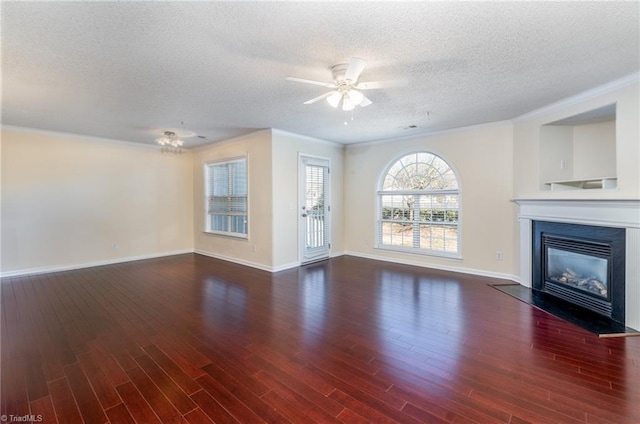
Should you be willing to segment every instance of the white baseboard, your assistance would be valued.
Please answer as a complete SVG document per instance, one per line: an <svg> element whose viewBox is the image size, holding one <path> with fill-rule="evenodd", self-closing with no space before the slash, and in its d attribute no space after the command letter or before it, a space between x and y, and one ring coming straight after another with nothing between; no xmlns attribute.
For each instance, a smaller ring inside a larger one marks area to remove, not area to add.
<svg viewBox="0 0 640 424"><path fill-rule="evenodd" d="M298 267L302 265L299 261L298 261L282 265L272 268L272 272L277 272ZM333 258L341 256L345 254L343 250L338 252L331 252L329 256L329 258Z"/></svg>
<svg viewBox="0 0 640 424"><path fill-rule="evenodd" d="M242 265L247 266L274 273L294 268L301 266L301 263L298 261L276 266L269 266L249 261L247 261L231 257L197 249L193 252L195 253L214 258ZM332 258L344 255L345 254L344 250L339 252L331 253L329 258Z"/></svg>
<svg viewBox="0 0 640 424"><path fill-rule="evenodd" d="M266 265L254 262L244 260L233 257L218 254L198 249L194 249L194 253L199 254L217 259L223 260L229 262L254 268L270 272L274 272L273 267Z"/></svg>
<svg viewBox="0 0 640 424"><path fill-rule="evenodd" d="M278 272L286 270L295 268L301 266L300 262L296 261L288 264L281 265L274 267L271 268L271 272L275 273Z"/></svg>
<svg viewBox="0 0 640 424"><path fill-rule="evenodd" d="M506 280L519 284L519 276L504 273L500 273L477 269L461 267L442 265L397 258L390 258L383 256L369 254L351 251L347 251L343 254L368 259L383 261L427 268L460 273Z"/></svg>
<svg viewBox="0 0 640 424"><path fill-rule="evenodd" d="M4 272L0 272L0 277L6 277L21 276L65 271L107 265L122 263L140 260L157 258L189 253L195 253L214 258L274 273L298 267L301 263L295 262L281 265L274 267L200 250L185 249L181 250L129 257L119 258L101 261L89 262L78 264L59 265L24 269ZM331 258L347 255L369 259L390 262L435 269L506 280L520 284L519 276L476 269L452 266L438 265L416 261L374 255L351 251L331 252Z"/></svg>
<svg viewBox="0 0 640 424"><path fill-rule="evenodd" d="M330 257L333 258L341 256L346 255L345 251L341 251L337 252L332 252L330 253Z"/></svg>
<svg viewBox="0 0 640 424"><path fill-rule="evenodd" d="M0 277L7 277L31 275L37 274L57 272L73 270L92 267L108 265L128 262L177 255L195 252L191 249L180 250L128 257L117 258L113 259L75 264L56 265L1 272L0 273Z"/></svg>

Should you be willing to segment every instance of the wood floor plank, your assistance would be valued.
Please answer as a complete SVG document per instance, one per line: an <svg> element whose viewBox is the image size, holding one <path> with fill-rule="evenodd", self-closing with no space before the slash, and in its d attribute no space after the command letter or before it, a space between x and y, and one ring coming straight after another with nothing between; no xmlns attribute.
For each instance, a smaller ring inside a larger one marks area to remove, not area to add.
<svg viewBox="0 0 640 424"><path fill-rule="evenodd" d="M46 358L44 369L47 374L48 382L64 376L63 366L71 364L78 360L72 350L62 324L55 310L57 305L56 298L51 297L50 292L52 281L48 280L45 276L40 275L34 279L33 291L33 295L37 302L43 315L43 320L46 327L48 338L50 351L42 352L44 358Z"/></svg>
<svg viewBox="0 0 640 424"><path fill-rule="evenodd" d="M184 414L184 419L190 424L211 424L215 423L199 408L192 411L185 415Z"/></svg>
<svg viewBox="0 0 640 424"><path fill-rule="evenodd" d="M262 395L270 389L261 383L252 376L262 369L256 366L249 360L242 357L235 357L231 354L224 355L217 346L201 346L197 349L210 359L211 363L200 368L212 376L212 371L218 368L223 369L225 374L234 379L249 389L253 393L258 396Z"/></svg>
<svg viewBox="0 0 640 424"><path fill-rule="evenodd" d="M56 415L52 400L51 395L47 395L49 396L42 397L36 400L30 402L30 410L36 421L45 424L58 424L57 416Z"/></svg>
<svg viewBox="0 0 640 424"><path fill-rule="evenodd" d="M25 377L29 399L34 400L49 394L42 362L41 352L49 353L46 345L47 337L46 328L43 328L40 318L40 310L35 299L29 294L32 282L30 277L21 278L20 284L14 284L14 294L19 312L23 335L30 335L36 339L38 349L28 349L23 354L23 360ZM28 340L23 343L28 344Z"/></svg>
<svg viewBox="0 0 640 424"><path fill-rule="evenodd" d="M344 409L344 407L330 398L317 399L305 390L301 392L287 385L265 372L258 373L258 378L273 389L268 393L277 393L278 396L286 401L290 406L294 408L314 422L331 423L337 423L340 421L336 418Z"/></svg>
<svg viewBox="0 0 640 424"><path fill-rule="evenodd" d="M528 421L542 424L551 423L561 423L574 424L586 422L586 414L582 413L581 419L567 416L554 410L518 397L511 397L485 389L487 391L479 392L473 392L470 396L488 405L492 405L497 408L510 413ZM580 410L575 412L580 414Z"/></svg>
<svg viewBox="0 0 640 424"><path fill-rule="evenodd" d="M35 400L48 395L49 393L43 366L43 361L39 352L34 352L25 358L24 370L28 397L31 400Z"/></svg>
<svg viewBox="0 0 640 424"><path fill-rule="evenodd" d="M391 418L382 412L364 402L357 400L338 389L335 389L330 395L330 397L343 405L350 411L360 417L362 417L368 422L374 423L389 424L397 423L398 421Z"/></svg>
<svg viewBox="0 0 640 424"><path fill-rule="evenodd" d="M336 388L329 384L323 379L311 372L305 366L308 362L302 364L290 360L284 355L276 351L260 349L258 352L247 360L248 363L255 362L257 357L261 358L276 367L283 372L290 375L295 375L298 380L308 386L327 397Z"/></svg>
<svg viewBox="0 0 640 424"><path fill-rule="evenodd" d="M82 416L85 421L98 424L107 422L107 418L101 405L79 363L65 366L65 373L70 387Z"/></svg>
<svg viewBox="0 0 640 424"><path fill-rule="evenodd" d="M188 395L190 395L201 389L198 383L181 370L182 369L166 355L155 345L149 345L143 348L143 349L149 356L173 381Z"/></svg>
<svg viewBox="0 0 640 424"><path fill-rule="evenodd" d="M3 403L2 407L4 415L10 415L21 416L29 413L29 402L28 391L24 371L24 360L17 359L7 360L2 364L2 379Z"/></svg>
<svg viewBox="0 0 640 424"><path fill-rule="evenodd" d="M314 389L298 379L296 375L288 373L259 357L255 357L255 361L261 365L262 371L270 376L276 384L271 383L268 385L274 389L280 389L281 392L285 386L298 397L302 398L306 404L314 405L314 408L319 408L325 411L332 417L336 417L345 407L332 400Z"/></svg>
<svg viewBox="0 0 640 424"><path fill-rule="evenodd" d="M206 392L228 411L229 411L234 418L241 423L248 422L261 423L265 422L264 419L259 416L239 399L232 394L229 390L209 375L206 374L198 379L198 383L203 387Z"/></svg>
<svg viewBox="0 0 640 424"><path fill-rule="evenodd" d="M401 409L407 402L396 397L392 394L384 395L380 393L373 395L364 390L361 390L356 386L351 385L348 381L342 380L313 365L308 365L317 375L321 375L337 387L337 389L371 408L381 413L389 418L398 422L418 424L420 422L401 412ZM393 404L398 404L401 403L399 407L394 407ZM331 394L334 395L335 391Z"/></svg>
<svg viewBox="0 0 640 424"><path fill-rule="evenodd" d="M163 338L159 336L155 336L150 338L153 344L156 346L175 363L179 366L182 371L194 380L205 373L200 368L205 365L198 366L193 362L184 354L169 343Z"/></svg>
<svg viewBox="0 0 640 424"><path fill-rule="evenodd" d="M111 424L136 424L136 422L129 412L126 407L122 402L116 405L105 410L105 412Z"/></svg>
<svg viewBox="0 0 640 424"><path fill-rule="evenodd" d="M52 401L57 418L59 423L78 423L83 422L81 415L70 387L65 376L57 380L48 383Z"/></svg>
<svg viewBox="0 0 640 424"><path fill-rule="evenodd" d="M0 414L41 414L44 422L65 423L260 423L338 422L349 423L529 423L634 424L640 421L640 337L601 338L489 287L502 280L345 256L275 273L271 273L195 254L187 254L62 272L2 278L0 320Z"/></svg>
<svg viewBox="0 0 640 424"><path fill-rule="evenodd" d="M157 424L161 422L158 417L150 405L143 397L133 384L132 382L126 382L116 387L116 391L118 392L129 412L137 423L142 423Z"/></svg>
<svg viewBox="0 0 640 424"><path fill-rule="evenodd" d="M340 422L347 424L366 424L370 423L370 421L359 415L349 409L345 408L337 417Z"/></svg>
<svg viewBox="0 0 640 424"><path fill-rule="evenodd" d="M141 355L135 359L140 366L140 367L170 401L173 405L181 414L185 414L196 408L196 406L187 395L148 355Z"/></svg>
<svg viewBox="0 0 640 424"><path fill-rule="evenodd" d="M309 417L296 405L284 398L276 391L271 391L261 396L262 400L269 404L281 414L285 416L291 423L313 423L314 421Z"/></svg>
<svg viewBox="0 0 640 424"><path fill-rule="evenodd" d="M104 370L102 368L97 355L92 351L78 355L79 362L92 387L95 392L98 399L105 410L122 402L116 391L114 386Z"/></svg>
<svg viewBox="0 0 640 424"><path fill-rule="evenodd" d="M203 370L210 376L217 381L237 399L252 410L257 415L269 423L277 423L288 422L282 415L261 400L261 396L267 393L271 389L253 375L249 375L245 378L238 380L235 377L236 373L228 374L228 368L222 367L215 362L204 367Z"/></svg>
<svg viewBox="0 0 640 424"><path fill-rule="evenodd" d="M144 372L141 368L136 367L126 371L136 388L152 408L161 421L167 423L176 423L183 422L182 416L160 389Z"/></svg>
<svg viewBox="0 0 640 424"><path fill-rule="evenodd" d="M420 408L408 402L402 409L403 412L412 417L424 423L440 423L444 424L453 422L463 424L472 424L475 422L443 408L439 407L439 405L434 404L427 406Z"/></svg>
<svg viewBox="0 0 640 424"><path fill-rule="evenodd" d="M93 355L93 359L97 362L107 378L109 379L111 385L115 388L115 387L130 381L128 376L108 350L106 350L98 340L90 341L91 353Z"/></svg>
<svg viewBox="0 0 640 424"><path fill-rule="evenodd" d="M442 396L437 386L425 386L424 384L419 387L408 384L403 388L393 386L390 391L418 408L428 411L433 410L437 413L445 414L451 412L464 417L472 421L487 424L496 424L509 422L510 414L503 413L487 408L481 403L469 396L462 396L452 393Z"/></svg>
<svg viewBox="0 0 640 424"><path fill-rule="evenodd" d="M239 423L230 412L208 393L204 390L202 390L191 395L191 399L199 406L201 410L217 424L234 424Z"/></svg>

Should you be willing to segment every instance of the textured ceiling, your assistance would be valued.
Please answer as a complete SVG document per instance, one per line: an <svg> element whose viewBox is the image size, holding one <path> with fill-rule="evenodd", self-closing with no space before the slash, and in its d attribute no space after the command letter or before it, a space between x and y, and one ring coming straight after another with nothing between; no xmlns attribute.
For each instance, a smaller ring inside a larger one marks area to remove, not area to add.
<svg viewBox="0 0 640 424"><path fill-rule="evenodd" d="M13 125L151 144L165 128L183 129L207 137L187 139L189 146L225 139L269 127L342 143L376 140L509 119L639 71L639 2L415 2L411 3L379 2L17 2L1 2L2 46L2 124ZM408 86L367 91L373 105L350 112L333 109L324 100L308 106L301 103L327 91L323 87L284 81L287 75L330 82L332 65L347 62L352 55L368 60L360 81L407 79Z"/></svg>

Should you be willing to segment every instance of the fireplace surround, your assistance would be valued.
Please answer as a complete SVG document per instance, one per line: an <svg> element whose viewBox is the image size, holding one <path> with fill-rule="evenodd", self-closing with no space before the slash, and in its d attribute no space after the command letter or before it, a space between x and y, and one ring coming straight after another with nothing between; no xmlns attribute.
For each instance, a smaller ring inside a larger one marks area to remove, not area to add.
<svg viewBox="0 0 640 424"><path fill-rule="evenodd" d="M611 307L612 319L640 332L640 200L630 199L595 200L573 199L514 199L521 209L518 216L520 227L520 285L536 290L534 281L550 282L551 291L564 291L563 283L570 285L581 285L580 289L570 286L569 290L590 301L594 300L599 304L604 299L606 303L621 292L624 299L613 299ZM618 234L611 252L598 250L608 243L609 236L602 236L602 232L612 232ZM540 246L536 247L537 232L541 228L551 237L539 241ZM616 282L623 284L623 290L609 287L617 266ZM575 240L586 243L586 251L578 249L572 244ZM584 230L588 225L600 234L584 236ZM534 271L541 261L550 259L552 264L543 265L535 275ZM607 315L606 306L600 305L595 309L605 307L604 311L597 311L601 315ZM555 234L560 227L561 233L568 228L570 234ZM539 248L542 253L537 259L533 252ZM586 267L588 272L579 271L572 268ZM608 261L605 265L601 259L608 256ZM571 228L580 229L572 233ZM619 238L620 234L624 235L623 239ZM543 249L542 242L547 243ZM559 266L560 272L555 274Z"/></svg>
<svg viewBox="0 0 640 424"><path fill-rule="evenodd" d="M535 220L532 224L533 237L532 256L532 289L574 304L611 319L621 324L625 324L625 229L621 228L541 221Z"/></svg>

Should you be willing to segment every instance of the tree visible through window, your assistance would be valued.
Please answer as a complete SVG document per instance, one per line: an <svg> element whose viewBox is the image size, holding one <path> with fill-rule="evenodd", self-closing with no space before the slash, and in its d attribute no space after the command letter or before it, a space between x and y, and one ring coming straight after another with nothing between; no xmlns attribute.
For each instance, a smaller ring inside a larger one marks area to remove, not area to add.
<svg viewBox="0 0 640 424"><path fill-rule="evenodd" d="M460 197L457 178L451 167L441 157L425 152L415 152L407 155L392 163L383 176L378 192L379 209L378 214L378 247L448 256L457 256L459 252L459 207Z"/></svg>

